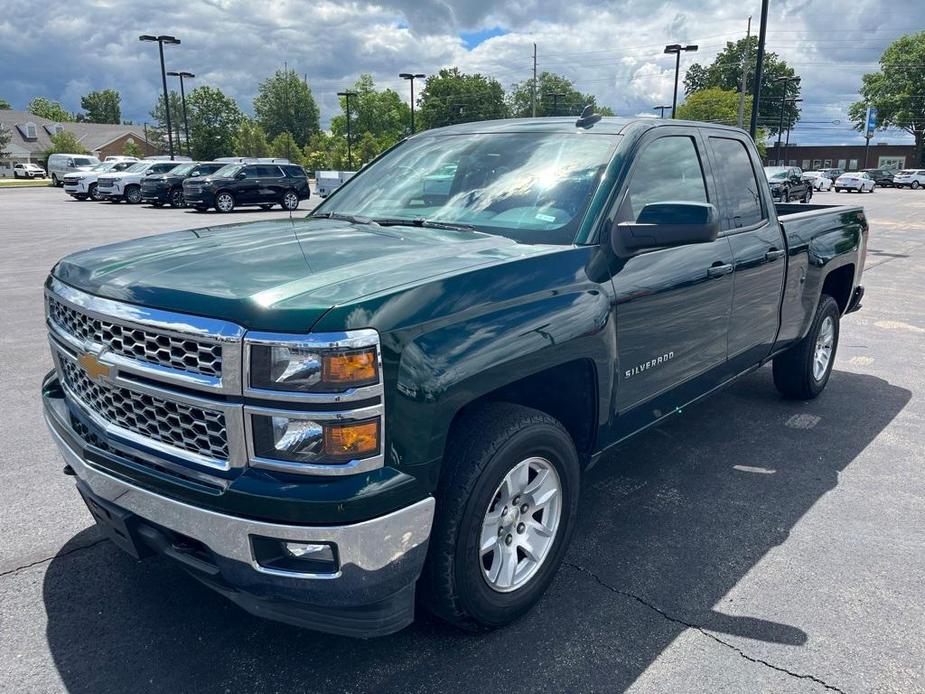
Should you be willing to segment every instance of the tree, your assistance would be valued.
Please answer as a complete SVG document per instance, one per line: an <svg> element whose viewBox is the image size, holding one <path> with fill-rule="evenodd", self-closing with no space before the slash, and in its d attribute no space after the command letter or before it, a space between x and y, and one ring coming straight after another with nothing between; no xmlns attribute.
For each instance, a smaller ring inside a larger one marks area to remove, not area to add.
<svg viewBox="0 0 925 694"><path fill-rule="evenodd" d="M209 160L228 155L233 151L235 135L241 123L243 116L234 99L224 94L220 89L206 86L200 86L191 91L187 98L190 143L193 158L197 160Z"/></svg>
<svg viewBox="0 0 925 694"><path fill-rule="evenodd" d="M689 67L684 79L685 94L689 95L697 91L714 87L727 91L739 91L741 87L742 72L744 59L746 75L746 89L751 90L756 60L758 37L754 36L734 42L727 42L726 46L709 65L705 66L695 63ZM758 122L773 134L777 134L779 122L782 97L795 98L800 94L799 82L774 83L778 77L796 77L794 69L773 52L766 52L763 63L763 82L760 100ZM787 101L784 110L783 130L791 129L800 117L800 109L797 102Z"/></svg>
<svg viewBox="0 0 925 694"><path fill-rule="evenodd" d="M31 100L27 106L27 111L32 114L56 122L70 122L74 120L71 114L66 111L59 102L49 100L43 97L36 97Z"/></svg>
<svg viewBox="0 0 925 694"><path fill-rule="evenodd" d="M862 100L850 105L849 115L857 130L864 132L867 106L877 108L877 129L893 127L906 131L914 137L916 152L915 167L923 164L923 146L925 142L925 32L901 36L887 47L880 59L880 72L864 74L859 94Z"/></svg>
<svg viewBox="0 0 925 694"><path fill-rule="evenodd" d="M289 132L284 132L275 137L270 146L271 156L279 158L284 158L289 159L292 163L301 165L303 158L302 150Z"/></svg>
<svg viewBox="0 0 925 694"><path fill-rule="evenodd" d="M11 140L12 135L11 131L5 128L0 123L0 156L4 156L8 153L4 150Z"/></svg>
<svg viewBox="0 0 925 694"><path fill-rule="evenodd" d="M380 144L372 133L366 131L360 139L356 149L356 155L361 166L373 160L381 152Z"/></svg>
<svg viewBox="0 0 925 694"><path fill-rule="evenodd" d="M480 74L467 74L454 67L441 69L438 73L427 78L419 99L419 112L416 116L420 130L460 123L506 117L507 113L503 88L497 80Z"/></svg>
<svg viewBox="0 0 925 694"><path fill-rule="evenodd" d="M364 73L350 89L355 95L350 98L350 109L351 129L355 142L357 133L369 132L375 141L393 144L406 134L410 127L410 108L394 90L388 89L377 91L372 76ZM343 114L335 116L331 119L331 132L338 136L346 135L346 109L347 101L345 97L340 97L340 103Z"/></svg>
<svg viewBox="0 0 925 694"><path fill-rule="evenodd" d="M63 130L51 137L51 146L43 152L42 157L46 160L52 154L57 153L86 154L87 150L82 146L74 134L67 130Z"/></svg>
<svg viewBox="0 0 925 694"><path fill-rule="evenodd" d="M122 155L131 157L142 158L144 155L142 148L132 139L128 139L122 149Z"/></svg>
<svg viewBox="0 0 925 694"><path fill-rule="evenodd" d="M256 118L270 139L274 139L283 132L289 132L301 148L308 143L310 135L320 129L319 111L307 82L302 80L295 71L291 70L277 70L275 74L265 80L259 85L258 94L253 103Z"/></svg>
<svg viewBox="0 0 925 694"><path fill-rule="evenodd" d="M6 100L2 98L0 98L0 110L11 110L12 108L11 103Z"/></svg>
<svg viewBox="0 0 925 694"><path fill-rule="evenodd" d="M335 138L322 131L320 131L311 136L308 143L303 150L303 164L309 171L314 172L330 168L330 160Z"/></svg>
<svg viewBox="0 0 925 694"><path fill-rule="evenodd" d="M581 93L568 78L551 72L542 72L537 79L536 108L536 117L547 116L579 115L584 107L590 104L600 113L594 95ZM514 117L530 117L533 112L533 80L529 80L513 84L507 99L510 115Z"/></svg>
<svg viewBox="0 0 925 694"><path fill-rule="evenodd" d="M255 121L246 117L241 120L233 139L233 151L235 156L250 157L270 157L270 146L263 128Z"/></svg>
<svg viewBox="0 0 925 694"><path fill-rule="evenodd" d="M81 98L81 107L85 112L82 117L86 122L117 124L121 123L121 97L118 91L111 89L107 89L100 91L92 91Z"/></svg>
<svg viewBox="0 0 925 694"><path fill-rule="evenodd" d="M161 150L166 152L167 138L167 126L166 111L162 94L156 100L149 114L153 122L148 128L149 141L158 143ZM182 117L182 103L180 93L171 90L168 95L168 101L170 109L170 118L172 129L172 136L175 148L175 153L179 153L180 133L183 122Z"/></svg>
<svg viewBox="0 0 925 694"><path fill-rule="evenodd" d="M716 87L711 87L691 93L678 108L678 118L685 120L697 120L725 125L736 125L739 115L739 93ZM768 138L768 130L760 127L755 137L755 145L758 149L758 153L763 159L766 153L764 141ZM745 96L744 122L748 123L752 116L752 96Z"/></svg>

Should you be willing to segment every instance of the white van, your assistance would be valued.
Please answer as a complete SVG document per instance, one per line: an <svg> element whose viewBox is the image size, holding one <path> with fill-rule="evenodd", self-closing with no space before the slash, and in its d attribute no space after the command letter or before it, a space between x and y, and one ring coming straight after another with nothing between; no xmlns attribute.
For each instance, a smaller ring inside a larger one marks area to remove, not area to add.
<svg viewBox="0 0 925 694"><path fill-rule="evenodd" d="M76 154L56 153L49 156L46 167L48 175L52 180L53 186L62 186L64 181L64 176L68 173L79 171L88 171L101 162L97 157L90 155Z"/></svg>

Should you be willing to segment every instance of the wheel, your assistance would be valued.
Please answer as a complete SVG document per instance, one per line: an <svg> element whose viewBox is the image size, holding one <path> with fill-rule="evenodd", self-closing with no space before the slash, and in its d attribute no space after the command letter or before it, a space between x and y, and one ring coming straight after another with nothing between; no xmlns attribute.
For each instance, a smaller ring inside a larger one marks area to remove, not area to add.
<svg viewBox="0 0 925 694"><path fill-rule="evenodd" d="M52 174L52 182L53 186L58 187L62 185L56 175L57 174Z"/></svg>
<svg viewBox="0 0 925 694"><path fill-rule="evenodd" d="M227 191L223 191L218 194L215 199L215 204L216 208L219 212L226 213L230 212L234 209L235 203L233 195Z"/></svg>
<svg viewBox="0 0 925 694"><path fill-rule="evenodd" d="M142 194L140 186L136 185L129 185L125 190L124 196L127 202L131 204L138 204L142 202Z"/></svg>
<svg viewBox="0 0 925 694"><path fill-rule="evenodd" d="M840 311L838 304L831 296L822 294L812 325L806 337L790 349L774 358L773 363L773 375L775 385L780 393L789 398L806 400L816 398L825 387L830 376L838 344Z"/></svg>
<svg viewBox="0 0 925 694"><path fill-rule="evenodd" d="M789 193L789 189L782 194L781 202L784 203L789 203L790 199Z"/></svg>
<svg viewBox="0 0 925 694"><path fill-rule="evenodd" d="M271 204L263 204L258 206L263 210L265 211L269 210L274 206Z"/></svg>
<svg viewBox="0 0 925 694"><path fill-rule="evenodd" d="M91 183L88 189L88 194L90 198L95 201L99 201L103 198L98 194L97 189L97 183Z"/></svg>
<svg viewBox="0 0 925 694"><path fill-rule="evenodd" d="M812 191L811 189L807 189L804 193L803 198L802 196L801 202L805 204L810 202L812 195Z"/></svg>
<svg viewBox="0 0 925 694"><path fill-rule="evenodd" d="M557 420L539 411L509 403L490 403L461 417L451 432L436 498L438 502L428 553L420 584L422 602L427 609L450 623L471 630L485 630L508 624L527 612L543 595L560 565L574 529L577 513L580 473L579 459L570 436Z"/></svg>
<svg viewBox="0 0 925 694"><path fill-rule="evenodd" d="M916 180L915 180L911 183L910 187L913 189L918 189L920 186L919 182Z"/></svg>
<svg viewBox="0 0 925 694"><path fill-rule="evenodd" d="M297 209L299 205L299 199L296 193L290 190L285 193L282 200L282 207L287 210L291 211Z"/></svg>
<svg viewBox="0 0 925 694"><path fill-rule="evenodd" d="M172 208L180 208L185 207L185 201L182 188L175 188L169 192L169 203Z"/></svg>

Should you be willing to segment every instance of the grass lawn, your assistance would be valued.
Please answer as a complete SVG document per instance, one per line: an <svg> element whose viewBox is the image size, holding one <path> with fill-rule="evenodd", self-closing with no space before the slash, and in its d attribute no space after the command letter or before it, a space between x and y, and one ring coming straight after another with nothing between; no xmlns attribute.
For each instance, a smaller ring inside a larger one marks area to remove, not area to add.
<svg viewBox="0 0 925 694"><path fill-rule="evenodd" d="M50 179L0 179L0 189L18 187L33 187L50 186L51 182Z"/></svg>

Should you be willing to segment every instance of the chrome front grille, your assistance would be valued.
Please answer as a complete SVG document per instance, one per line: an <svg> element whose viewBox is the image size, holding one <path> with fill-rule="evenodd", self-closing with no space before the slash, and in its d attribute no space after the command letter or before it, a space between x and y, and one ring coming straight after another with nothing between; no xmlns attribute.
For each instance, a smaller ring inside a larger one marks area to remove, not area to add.
<svg viewBox="0 0 925 694"><path fill-rule="evenodd" d="M224 414L220 411L197 407L134 391L104 382L94 382L79 365L66 359L61 359L60 363L64 384L84 407L107 422L137 434L201 456L223 460L228 460L228 439Z"/></svg>
<svg viewBox="0 0 925 694"><path fill-rule="evenodd" d="M98 344L125 357L184 371L218 377L222 375L222 348L220 344L204 342L162 334L134 327L130 327L93 317L64 304L52 297L48 297L48 316L64 331L81 340Z"/></svg>

